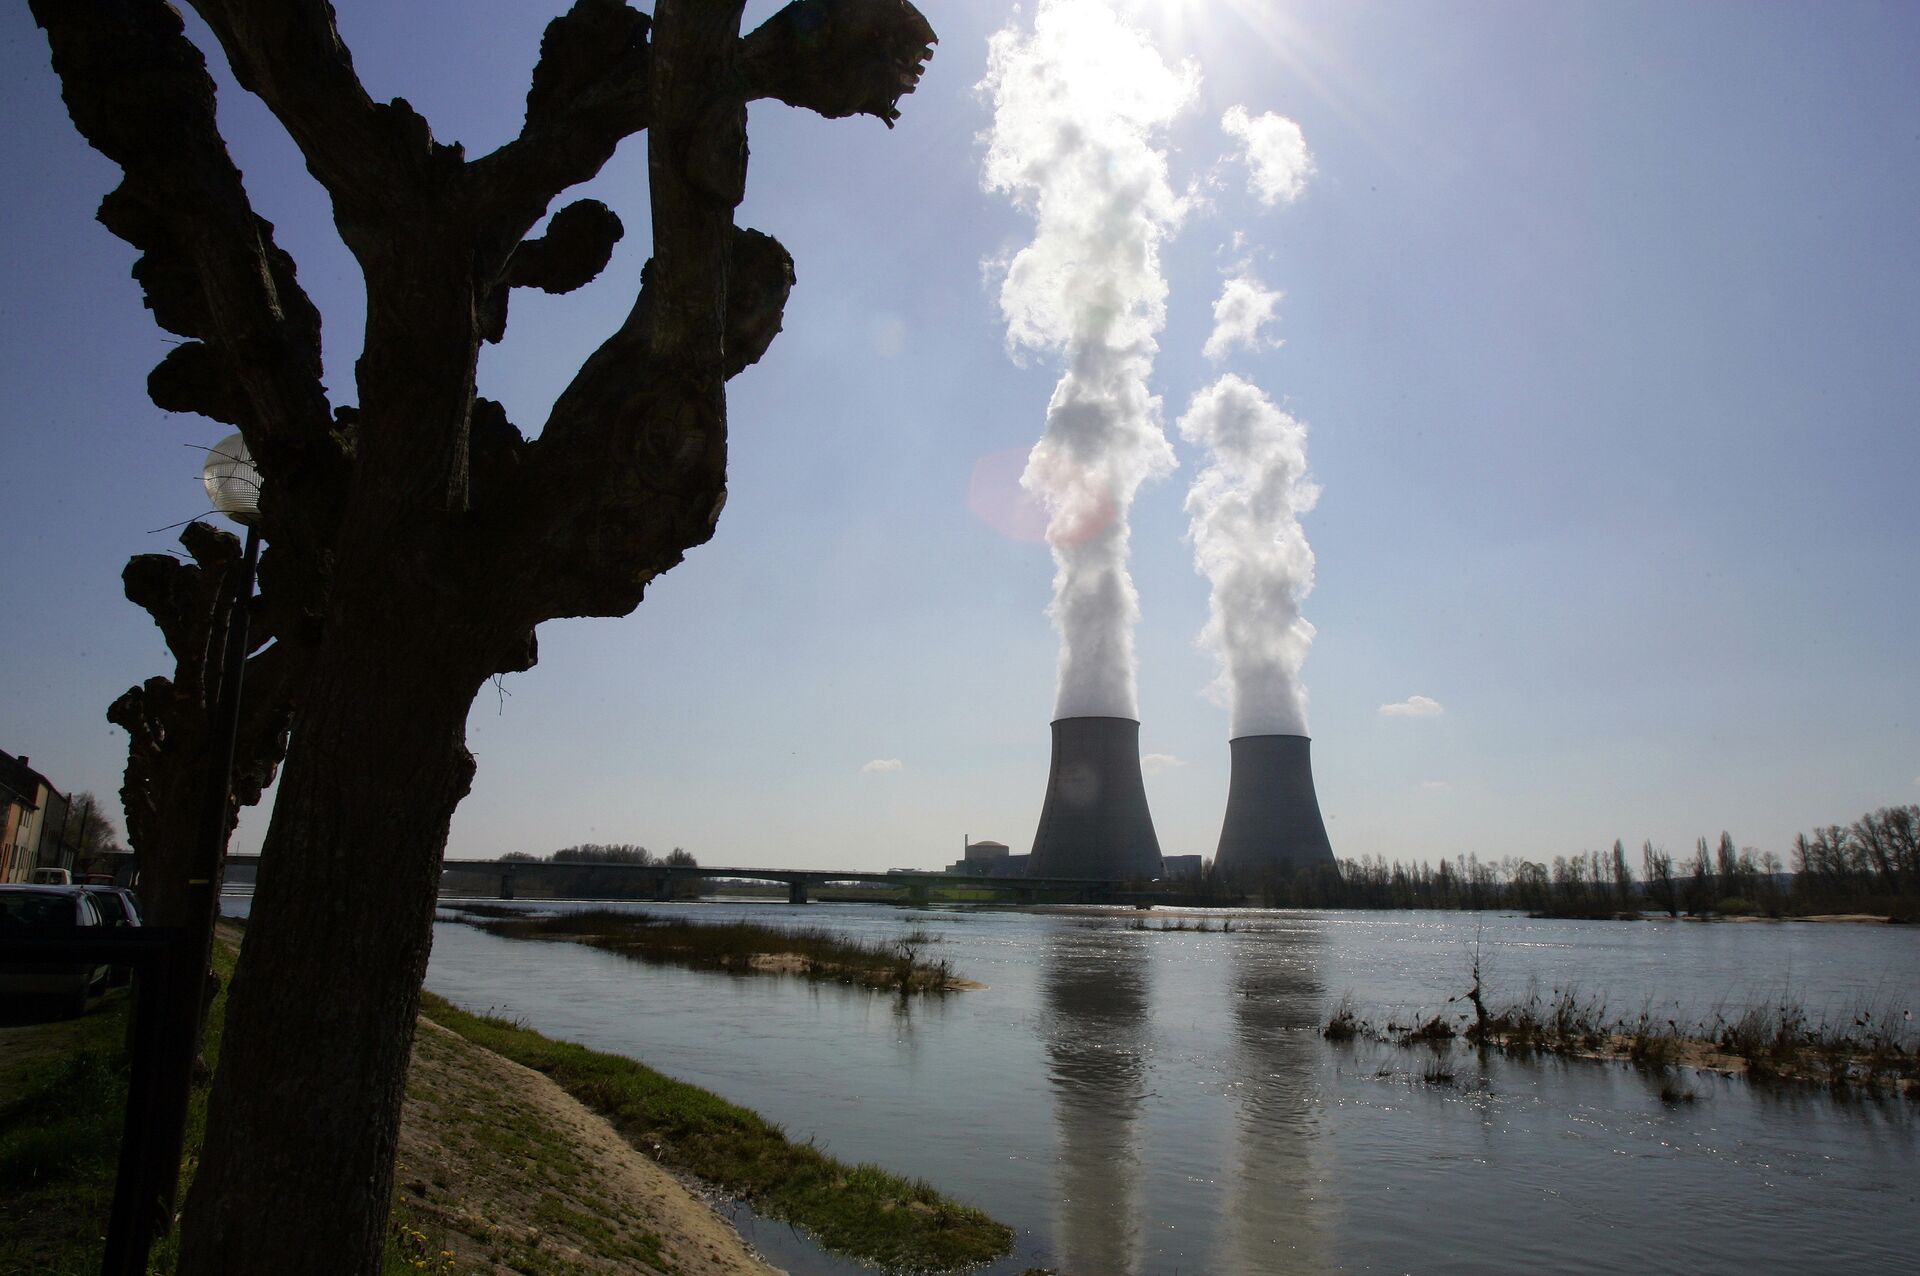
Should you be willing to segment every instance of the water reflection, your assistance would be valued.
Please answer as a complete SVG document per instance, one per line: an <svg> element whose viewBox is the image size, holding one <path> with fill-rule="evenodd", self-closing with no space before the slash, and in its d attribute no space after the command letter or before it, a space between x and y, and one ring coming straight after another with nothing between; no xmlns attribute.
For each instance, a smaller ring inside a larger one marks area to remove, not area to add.
<svg viewBox="0 0 1920 1276"><path fill-rule="evenodd" d="M1041 998L1049 1078L1054 1098L1056 1149L1055 1235L1064 1272L1089 1276L1125 1276L1142 1270L1141 1158L1137 1122L1146 1090L1150 964L1143 934L1064 923L1048 935Z"/></svg>
<svg viewBox="0 0 1920 1276"><path fill-rule="evenodd" d="M1320 970L1325 938L1317 921L1289 919L1283 928L1241 935L1233 945L1230 984L1233 1027L1232 1074L1237 1077L1236 1144L1229 1183L1226 1234L1229 1270L1248 1273L1308 1273L1328 1270L1334 1203L1328 1195L1324 1119L1314 1068L1318 1058L1323 986Z"/></svg>

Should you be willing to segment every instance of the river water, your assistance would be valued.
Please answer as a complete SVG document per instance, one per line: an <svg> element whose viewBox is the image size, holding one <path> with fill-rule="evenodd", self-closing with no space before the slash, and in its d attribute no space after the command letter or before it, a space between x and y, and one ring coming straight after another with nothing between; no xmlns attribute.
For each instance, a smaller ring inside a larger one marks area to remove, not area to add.
<svg viewBox="0 0 1920 1276"><path fill-rule="evenodd" d="M818 925L881 939L918 927L941 936L936 952L986 989L917 1000L783 977L734 976L645 965L573 944L503 940L458 923L438 924L427 986L463 1006L512 1016L549 1035L632 1056L750 1107L839 1156L921 1177L1017 1228L1017 1251L991 1273L1045 1266L1073 1276L1176 1273L1920 1271L1920 1102L1889 1098L1848 1100L1687 1073L1694 1102L1663 1103L1659 1082L1625 1065L1489 1058L1323 1041L1318 1031L1343 993L1376 1020L1456 1011L1477 944L1493 1002L1575 986L1621 1015L1648 1009L1689 1022L1789 995L1817 1015L1920 1008L1920 930L1838 925L1577 922L1475 914L1229 911L1233 932L1156 931L1176 914L973 912L868 906L690 903L642 909ZM741 1216L750 1240L795 1276L854 1271L783 1228Z"/></svg>

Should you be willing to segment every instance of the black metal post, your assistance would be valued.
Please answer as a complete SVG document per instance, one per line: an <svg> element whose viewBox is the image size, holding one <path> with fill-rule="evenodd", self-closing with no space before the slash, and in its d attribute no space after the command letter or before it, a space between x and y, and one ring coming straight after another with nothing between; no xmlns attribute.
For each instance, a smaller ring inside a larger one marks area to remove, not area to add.
<svg viewBox="0 0 1920 1276"><path fill-rule="evenodd" d="M142 1096L137 1105L131 1091L117 1185L102 1270L105 1276L143 1276L154 1237L168 1226L177 1194L187 1111L219 897L221 866L229 831L232 773L249 639L249 612L259 551L258 530L249 526L239 575L231 592L216 711L209 740L216 763L210 772L201 832L189 869L187 923L181 943L152 975L163 988L150 995L143 991L136 1005L134 1074L143 1077Z"/></svg>

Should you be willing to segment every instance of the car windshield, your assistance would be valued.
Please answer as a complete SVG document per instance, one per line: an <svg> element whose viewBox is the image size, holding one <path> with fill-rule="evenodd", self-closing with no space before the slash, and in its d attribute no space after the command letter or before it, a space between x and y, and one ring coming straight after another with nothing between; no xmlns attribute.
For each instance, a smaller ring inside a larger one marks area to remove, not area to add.
<svg viewBox="0 0 1920 1276"><path fill-rule="evenodd" d="M69 896L23 892L0 892L0 926L74 926L76 921L75 908L72 900Z"/></svg>

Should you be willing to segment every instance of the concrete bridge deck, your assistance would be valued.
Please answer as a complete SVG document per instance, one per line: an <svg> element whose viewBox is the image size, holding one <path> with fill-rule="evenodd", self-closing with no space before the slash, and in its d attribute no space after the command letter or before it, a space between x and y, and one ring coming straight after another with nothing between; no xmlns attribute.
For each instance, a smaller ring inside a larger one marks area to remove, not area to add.
<svg viewBox="0 0 1920 1276"><path fill-rule="evenodd" d="M676 883L704 878L775 882L788 885L788 903L806 904L811 888L840 883L877 884L906 887L910 898L924 903L935 886L989 887L1029 899L1043 893L1072 895L1074 902L1099 903L1117 900L1122 883L1109 880L1072 878L976 877L936 872L877 872L858 870L803 869L503 860L444 860L441 883L453 874L492 880L498 899L515 899L518 886L566 876L573 898L595 898L591 891L618 883L628 888L612 898L632 898L632 883L652 890L654 900L672 900ZM261 861L260 855L228 855L229 873L238 868L256 874Z"/></svg>

